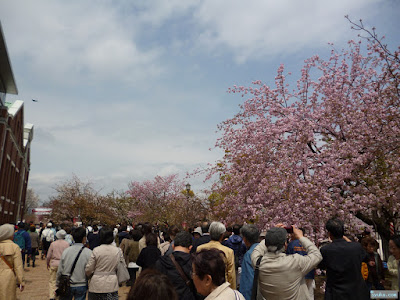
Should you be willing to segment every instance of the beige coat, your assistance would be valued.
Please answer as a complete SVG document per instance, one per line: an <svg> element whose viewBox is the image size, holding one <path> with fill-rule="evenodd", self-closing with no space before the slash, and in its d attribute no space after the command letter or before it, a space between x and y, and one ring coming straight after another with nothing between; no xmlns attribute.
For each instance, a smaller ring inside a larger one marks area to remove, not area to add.
<svg viewBox="0 0 400 300"><path fill-rule="evenodd" d="M125 265L125 261L121 249L115 246L102 244L94 249L88 262L85 269L86 275L90 278L89 285L89 292L94 293L109 293L118 291L119 287L116 273L117 265L120 259Z"/></svg>
<svg viewBox="0 0 400 300"><path fill-rule="evenodd" d="M198 252L203 249L209 249L214 248L222 251L225 255L224 259L226 267L226 279L230 284L231 289L236 289L236 276L234 258L234 254L233 250L223 245L218 241L215 241L211 240L211 241L205 244L198 246L196 251Z"/></svg>
<svg viewBox="0 0 400 300"><path fill-rule="evenodd" d="M299 238L301 244L307 250L307 255L303 256L298 254L288 255L284 253L274 253L268 252L265 244L265 240L261 242L256 246L251 255L251 260L254 267L260 255L262 257L259 269L259 288L262 296L269 300L303 300L310 299L310 297L304 276L319 264L322 259L322 255L316 246L306 237Z"/></svg>
<svg viewBox="0 0 400 300"><path fill-rule="evenodd" d="M21 254L19 246L9 239L0 242L0 252L14 269L16 274L16 277L13 272L1 257L0 260L0 300L16 300L16 293L17 283L24 285L23 280L23 270Z"/></svg>
<svg viewBox="0 0 400 300"><path fill-rule="evenodd" d="M244 296L238 291L237 290L233 290L229 287L229 283L225 282L210 293L205 299L206 300L245 300Z"/></svg>

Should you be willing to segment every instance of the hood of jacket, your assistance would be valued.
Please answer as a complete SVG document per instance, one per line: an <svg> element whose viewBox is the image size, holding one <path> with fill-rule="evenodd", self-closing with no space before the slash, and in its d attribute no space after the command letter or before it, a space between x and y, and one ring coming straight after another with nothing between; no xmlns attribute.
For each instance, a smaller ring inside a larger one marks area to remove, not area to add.
<svg viewBox="0 0 400 300"><path fill-rule="evenodd" d="M233 244L241 244L243 240L241 236L237 235L233 235L229 237L229 241Z"/></svg>

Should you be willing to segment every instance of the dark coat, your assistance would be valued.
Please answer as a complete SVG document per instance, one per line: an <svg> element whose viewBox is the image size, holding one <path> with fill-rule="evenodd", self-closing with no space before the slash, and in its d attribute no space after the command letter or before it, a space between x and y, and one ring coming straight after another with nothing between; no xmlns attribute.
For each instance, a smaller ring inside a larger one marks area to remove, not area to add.
<svg viewBox="0 0 400 300"><path fill-rule="evenodd" d="M364 260L366 256L366 252L363 248L360 243L354 242L347 242L341 238L340 239L336 239L330 244L323 246L320 250L324 260L320 263L319 267L323 269L327 269L327 278L325 296L325 300L357 300L370 299L369 292L361 273L361 264Z"/></svg>
<svg viewBox="0 0 400 300"><path fill-rule="evenodd" d="M142 267L143 271L144 270L148 268L153 268L156 262L159 258L161 255L161 251L157 248L159 247L155 246L151 245L144 248L140 253L137 259L136 264Z"/></svg>
<svg viewBox="0 0 400 300"><path fill-rule="evenodd" d="M203 244L209 243L211 239L209 234L206 234L197 239L194 239L193 244L191 251L191 253L196 253L197 247Z"/></svg>
<svg viewBox="0 0 400 300"><path fill-rule="evenodd" d="M125 231L120 232L118 233L118 237L119 245L121 244L123 239L128 238L129 238L129 233Z"/></svg>
<svg viewBox="0 0 400 300"><path fill-rule="evenodd" d="M195 289L192 280L189 287L179 273L169 256L165 255L160 257L156 263L155 268L165 275L167 275L170 280L175 288L177 293L180 300L192 300L196 299L194 294ZM189 253L185 253L180 251L175 251L171 254L175 257L176 262L180 265L188 279L192 278L191 277L192 265L191 256Z"/></svg>

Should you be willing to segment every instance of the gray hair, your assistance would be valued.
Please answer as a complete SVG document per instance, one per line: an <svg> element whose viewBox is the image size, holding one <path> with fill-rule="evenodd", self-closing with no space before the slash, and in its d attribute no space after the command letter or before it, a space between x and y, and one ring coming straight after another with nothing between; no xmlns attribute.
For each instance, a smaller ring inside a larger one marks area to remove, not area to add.
<svg viewBox="0 0 400 300"><path fill-rule="evenodd" d="M209 231L211 240L218 241L220 238L222 234L226 232L226 228L225 225L220 222L215 221L210 224L210 226Z"/></svg>
<svg viewBox="0 0 400 300"><path fill-rule="evenodd" d="M287 236L287 231L283 228L274 227L267 231L265 239L265 244L267 248L268 252L276 253L280 253L284 251L285 249L285 244Z"/></svg>
<svg viewBox="0 0 400 300"><path fill-rule="evenodd" d="M240 234L241 232L242 236L246 238L249 243L253 244L257 242L258 242L259 236L259 231L256 225L252 224L246 224L240 229Z"/></svg>

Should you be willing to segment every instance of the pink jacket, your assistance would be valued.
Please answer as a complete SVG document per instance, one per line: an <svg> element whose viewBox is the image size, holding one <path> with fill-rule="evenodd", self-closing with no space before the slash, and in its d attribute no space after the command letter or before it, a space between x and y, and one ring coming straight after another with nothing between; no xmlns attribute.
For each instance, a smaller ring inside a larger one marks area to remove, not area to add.
<svg viewBox="0 0 400 300"><path fill-rule="evenodd" d="M67 241L63 240L58 240L53 242L52 242L47 253L47 265L51 267L58 267L61 257L62 254L65 249L69 247L69 243Z"/></svg>

